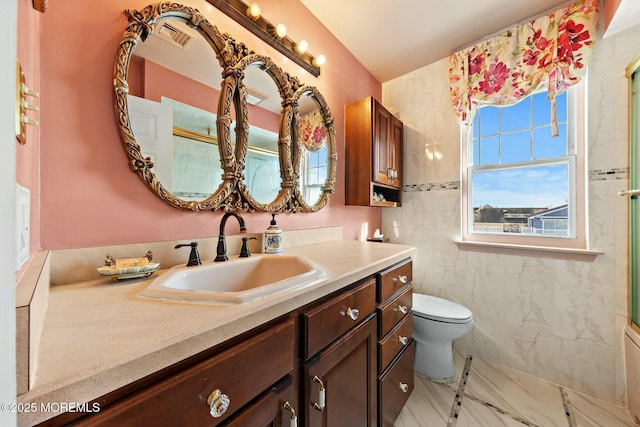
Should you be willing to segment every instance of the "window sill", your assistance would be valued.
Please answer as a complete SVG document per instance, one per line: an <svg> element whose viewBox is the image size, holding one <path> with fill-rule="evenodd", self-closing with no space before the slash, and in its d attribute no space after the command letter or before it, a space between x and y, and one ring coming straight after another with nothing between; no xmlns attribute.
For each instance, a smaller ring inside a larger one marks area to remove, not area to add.
<svg viewBox="0 0 640 427"><path fill-rule="evenodd" d="M598 255L602 255L604 252L584 249L523 245L513 244L493 243L455 240L454 242L460 250L479 252L488 252L519 256L532 256L590 262L593 262Z"/></svg>

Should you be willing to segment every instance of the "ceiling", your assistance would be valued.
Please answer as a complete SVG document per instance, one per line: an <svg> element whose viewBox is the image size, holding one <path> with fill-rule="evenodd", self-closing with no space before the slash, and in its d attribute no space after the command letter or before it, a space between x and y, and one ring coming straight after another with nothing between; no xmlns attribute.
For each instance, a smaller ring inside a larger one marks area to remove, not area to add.
<svg viewBox="0 0 640 427"><path fill-rule="evenodd" d="M516 1L512 0L300 0L304 5L317 17L372 74L382 83L437 61L492 34L575 1L555 0Z"/></svg>

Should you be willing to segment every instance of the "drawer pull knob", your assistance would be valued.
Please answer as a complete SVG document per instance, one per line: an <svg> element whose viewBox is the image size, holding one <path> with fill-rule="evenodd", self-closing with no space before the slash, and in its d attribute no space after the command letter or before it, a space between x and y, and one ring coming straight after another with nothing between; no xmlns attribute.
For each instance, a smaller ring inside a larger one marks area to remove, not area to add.
<svg viewBox="0 0 640 427"><path fill-rule="evenodd" d="M210 407L210 413L212 417L217 418L221 417L227 410L230 404L230 400L228 396L224 394L218 389L215 389L208 397L207 402Z"/></svg>
<svg viewBox="0 0 640 427"><path fill-rule="evenodd" d="M288 401L286 401L283 406L283 408L291 413L290 422L290 427L297 427L298 425L297 420L297 416L295 411Z"/></svg>
<svg viewBox="0 0 640 427"><path fill-rule="evenodd" d="M346 315L349 317L354 321L358 319L359 315L359 311L358 309L354 309L350 307L348 307L346 311Z"/></svg>
<svg viewBox="0 0 640 427"><path fill-rule="evenodd" d="M404 336L399 336L399 342L404 346L406 346L409 340L408 337Z"/></svg>
<svg viewBox="0 0 640 427"><path fill-rule="evenodd" d="M407 393L409 388L408 385L408 384L400 382L399 385L400 390L404 393Z"/></svg>
<svg viewBox="0 0 640 427"><path fill-rule="evenodd" d="M400 305L399 304L398 309L402 314L407 314L408 312L408 307L404 305Z"/></svg>
<svg viewBox="0 0 640 427"><path fill-rule="evenodd" d="M408 281L408 277L405 275L401 275L403 276L399 276L399 281L404 284L406 284Z"/></svg>
<svg viewBox="0 0 640 427"><path fill-rule="evenodd" d="M326 402L325 400L326 392L325 387L323 382L318 376L314 376L313 381L319 384L320 388L319 389L318 403L313 403L313 408L319 411L323 411L325 407Z"/></svg>

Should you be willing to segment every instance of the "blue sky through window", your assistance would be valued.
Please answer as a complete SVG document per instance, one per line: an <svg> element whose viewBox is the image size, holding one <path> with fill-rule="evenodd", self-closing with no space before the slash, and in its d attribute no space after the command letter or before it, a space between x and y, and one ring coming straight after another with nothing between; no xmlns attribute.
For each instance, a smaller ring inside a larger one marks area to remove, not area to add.
<svg viewBox="0 0 640 427"><path fill-rule="evenodd" d="M541 91L526 98L517 104L505 107L487 106L478 109L473 124L473 166L510 165L515 167L473 172L471 185L473 190L473 207L488 205L495 207L521 207L550 208L567 203L569 197L568 178L569 169L566 163L539 165L528 165L520 163L539 159L554 158L567 155L567 93L557 96L557 116L560 136L552 137L550 121L551 110L546 91Z"/></svg>
<svg viewBox="0 0 640 427"><path fill-rule="evenodd" d="M568 165L560 164L478 172L474 172L472 181L473 195L473 207L488 205L495 207L512 208L551 208L567 203L569 197L568 180Z"/></svg>

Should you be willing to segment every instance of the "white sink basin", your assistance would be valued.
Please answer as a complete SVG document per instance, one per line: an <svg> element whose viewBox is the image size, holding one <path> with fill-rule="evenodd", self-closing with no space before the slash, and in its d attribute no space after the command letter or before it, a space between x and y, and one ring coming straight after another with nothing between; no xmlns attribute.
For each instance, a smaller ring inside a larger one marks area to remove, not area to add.
<svg viewBox="0 0 640 427"><path fill-rule="evenodd" d="M199 266L174 266L150 283L139 295L143 297L213 303L243 303L289 289L303 287L314 283L324 275L323 271L308 259L297 256L255 254L247 258L231 257L228 261L220 262L208 261Z"/></svg>

